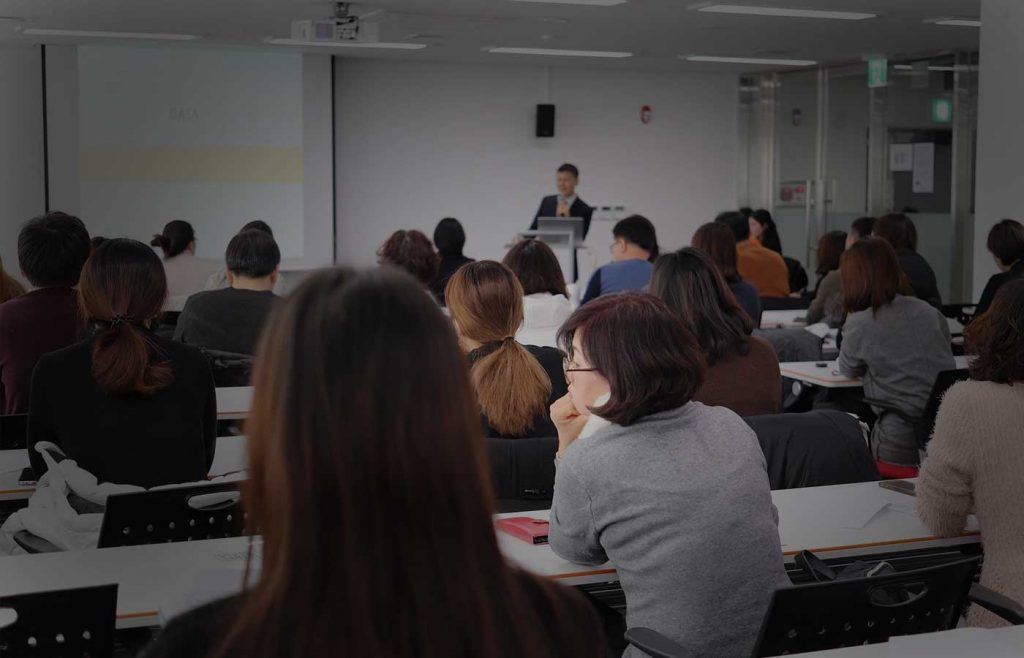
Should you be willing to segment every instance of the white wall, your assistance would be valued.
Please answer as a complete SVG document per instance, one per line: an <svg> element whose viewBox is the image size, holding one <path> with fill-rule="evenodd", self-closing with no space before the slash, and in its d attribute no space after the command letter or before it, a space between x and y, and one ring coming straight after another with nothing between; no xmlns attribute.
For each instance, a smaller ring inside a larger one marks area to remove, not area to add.
<svg viewBox="0 0 1024 658"><path fill-rule="evenodd" d="M1024 186L1024 168L1019 157L1024 151L1024 130L1020 118L1020 108L1024 102L1024 80L1019 67L1024 59L1024 42L1020 37L1024 32L1024 4L1017 0L982 0L982 15L977 152L973 282L974 298L978 298L988 278L997 271L991 255L986 248L987 235L992 226L1002 218L1014 218L1023 221L1021 191Z"/></svg>
<svg viewBox="0 0 1024 658"><path fill-rule="evenodd" d="M676 248L688 244L693 231L721 210L736 206L737 78L731 75L675 74L557 68L550 69L550 101L557 105L555 139L535 138L535 104L545 101L545 69L528 66L491 66L336 59L336 203L338 262L362 265L373 264L377 247L397 228L418 228L430 236L438 219L451 215L463 222L468 233L467 256L500 259L511 236L528 227L542 196L554 193L555 169L566 160L581 167L580 196L592 205L623 205L650 218L656 224L663 247ZM640 121L640 107L647 104L653 107L653 122L645 126Z"/></svg>
<svg viewBox="0 0 1024 658"><path fill-rule="evenodd" d="M25 221L45 211L41 66L41 48L33 47L0 47L0 87L5 91L0 96L0 254L6 271L24 282L18 266L16 245L18 232Z"/></svg>

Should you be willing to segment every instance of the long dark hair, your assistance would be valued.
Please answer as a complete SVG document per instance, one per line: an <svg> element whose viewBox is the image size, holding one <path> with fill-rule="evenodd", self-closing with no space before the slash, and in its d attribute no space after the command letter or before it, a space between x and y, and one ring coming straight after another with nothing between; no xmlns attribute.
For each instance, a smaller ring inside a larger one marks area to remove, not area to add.
<svg viewBox="0 0 1024 658"><path fill-rule="evenodd" d="M664 302L669 308L697 338L709 366L731 355L746 355L748 351L747 339L753 331L753 321L741 308L709 257L699 249L685 248L658 258L653 271L649 291Z"/></svg>
<svg viewBox="0 0 1024 658"><path fill-rule="evenodd" d="M155 393L169 384L174 376L168 364L159 361L153 353L152 342L146 329L159 317L167 295L167 284L163 266L154 252L141 242L128 239L109 239L95 249L83 268L79 288L79 301L83 315L99 329L92 351L92 371L97 382L104 391L116 394L136 393L146 395Z"/></svg>
<svg viewBox="0 0 1024 658"><path fill-rule="evenodd" d="M472 363L471 380L482 412L492 427L506 437L522 436L533 428L535 418L544 412L552 389L552 383L541 365L514 337L523 321L523 290L515 275L508 267L493 261L477 261L463 266L453 274L445 290L445 297L452 319L457 322L462 335L483 344L482 355Z"/></svg>
<svg viewBox="0 0 1024 658"><path fill-rule="evenodd" d="M821 278L830 272L839 269L841 257L845 249L847 234L842 231L830 231L821 236L818 242L817 249L817 265L816 272Z"/></svg>
<svg viewBox="0 0 1024 658"><path fill-rule="evenodd" d="M162 249L165 259L174 257L184 252L195 239L195 233L193 227L188 222L181 220L172 220L166 224L161 234L156 234L150 242L151 246L156 246Z"/></svg>
<svg viewBox="0 0 1024 658"><path fill-rule="evenodd" d="M524 295L546 292L555 295L560 295L569 298L563 272L555 254L548 245L539 240L526 239L514 244L501 262L513 271L523 288Z"/></svg>
<svg viewBox="0 0 1024 658"><path fill-rule="evenodd" d="M695 233L691 242L691 246L705 252L710 258L728 284L739 283L742 279L738 272L738 258L736 238L734 232L727 224L719 222L713 222L702 225Z"/></svg>
<svg viewBox="0 0 1024 658"><path fill-rule="evenodd" d="M1018 279L1004 284L999 290L989 310L972 321L965 330L965 338L969 354L976 355L969 365L972 379L1012 385L1024 382L1024 280Z"/></svg>
<svg viewBox="0 0 1024 658"><path fill-rule="evenodd" d="M764 229L760 239L762 246L782 255L782 250L781 241L776 224L769 211L764 209L760 209L753 212L751 217L760 224Z"/></svg>
<svg viewBox="0 0 1024 658"><path fill-rule="evenodd" d="M263 540L261 577L249 590L216 655L252 658L362 656L415 657L479 656L483 658L554 657L555 649L544 644L543 628L551 626L528 601L523 588L525 577L509 567L498 550L482 435L464 359L448 321L410 276L391 269L358 274L341 268L312 274L274 311L261 338L255 369L253 411L248 422L250 478L242 490L250 524L260 527ZM566 627L561 654L582 655L572 644L588 642L583 630ZM540 592L548 594L558 623L571 623L552 597L554 586L535 580Z"/></svg>

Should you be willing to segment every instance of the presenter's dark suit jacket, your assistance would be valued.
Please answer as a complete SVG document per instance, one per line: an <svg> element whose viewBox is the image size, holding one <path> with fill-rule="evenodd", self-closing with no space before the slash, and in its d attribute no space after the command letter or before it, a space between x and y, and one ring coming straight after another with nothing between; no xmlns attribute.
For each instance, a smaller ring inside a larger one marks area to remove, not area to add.
<svg viewBox="0 0 1024 658"><path fill-rule="evenodd" d="M588 234L592 216L595 210L584 202L577 196L577 197L570 209L569 217L581 217L583 220L583 236L585 239ZM529 230L536 230L538 223L537 219L541 217L556 217L558 202L558 195L544 197Z"/></svg>

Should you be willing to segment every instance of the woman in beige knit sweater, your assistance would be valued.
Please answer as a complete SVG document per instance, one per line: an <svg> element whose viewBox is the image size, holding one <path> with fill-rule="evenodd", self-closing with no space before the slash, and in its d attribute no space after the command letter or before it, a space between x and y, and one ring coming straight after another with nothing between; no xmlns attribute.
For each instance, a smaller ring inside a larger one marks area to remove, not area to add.
<svg viewBox="0 0 1024 658"><path fill-rule="evenodd" d="M935 430L917 487L917 509L922 520L934 533L945 537L963 532L967 514L977 513L985 554L981 584L1018 601L1024 601L1024 279L1003 286L989 312L974 321L966 331L970 352L977 355L971 364L972 381L959 383L948 391L939 409ZM973 607L967 617L971 626L1005 626L998 617Z"/></svg>

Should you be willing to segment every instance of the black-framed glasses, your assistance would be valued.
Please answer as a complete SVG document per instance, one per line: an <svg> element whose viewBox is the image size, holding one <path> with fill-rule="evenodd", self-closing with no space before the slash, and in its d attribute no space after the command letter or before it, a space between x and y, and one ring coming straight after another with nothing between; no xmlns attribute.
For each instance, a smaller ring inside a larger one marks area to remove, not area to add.
<svg viewBox="0 0 1024 658"><path fill-rule="evenodd" d="M569 367L574 364L566 360L563 364L563 370L565 378L567 384L571 383L569 379L569 373L580 372L593 372L598 370L595 368L587 368Z"/></svg>

